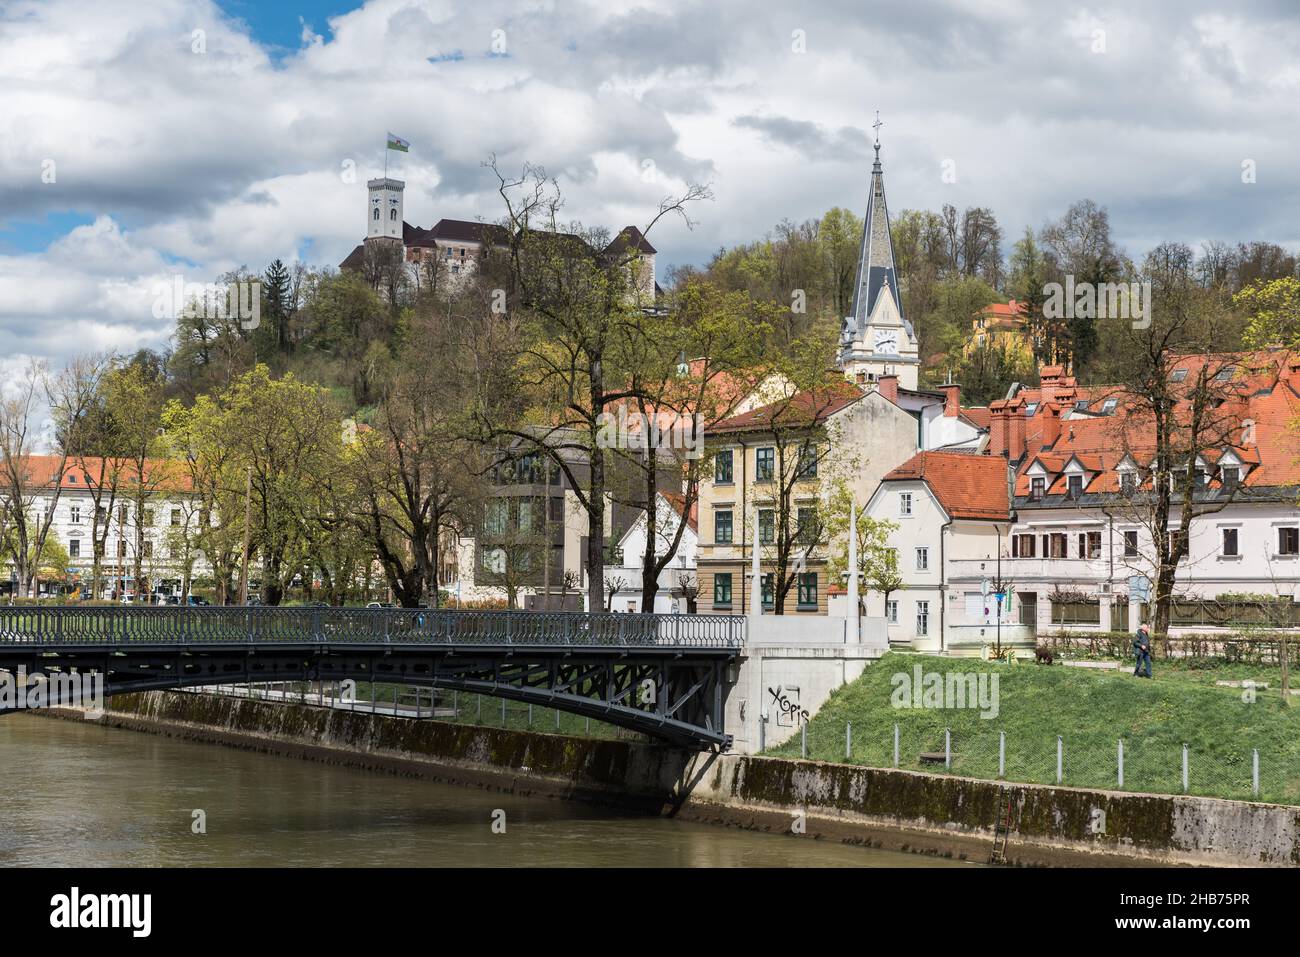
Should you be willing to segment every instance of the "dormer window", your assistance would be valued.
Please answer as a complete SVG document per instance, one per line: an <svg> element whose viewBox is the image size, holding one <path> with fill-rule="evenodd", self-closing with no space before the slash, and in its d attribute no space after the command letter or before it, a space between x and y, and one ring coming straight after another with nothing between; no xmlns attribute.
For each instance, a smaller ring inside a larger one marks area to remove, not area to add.
<svg viewBox="0 0 1300 957"><path fill-rule="evenodd" d="M1088 407L1089 403L1087 399L1080 399L1075 402L1074 408L1077 410L1086 411Z"/></svg>
<svg viewBox="0 0 1300 957"><path fill-rule="evenodd" d="M1113 412L1117 406L1118 399L1110 398L1105 400L1101 408L1101 412L1104 414L1109 414Z"/></svg>
<svg viewBox="0 0 1300 957"><path fill-rule="evenodd" d="M1241 474L1239 467L1226 466L1221 469L1221 484L1224 489L1234 489L1239 485Z"/></svg>
<svg viewBox="0 0 1300 957"><path fill-rule="evenodd" d="M1031 477L1030 498L1033 501L1042 501L1045 491L1045 479L1042 477Z"/></svg>
<svg viewBox="0 0 1300 957"><path fill-rule="evenodd" d="M1176 369L1171 376L1171 382L1176 383L1181 383L1186 379L1188 370L1186 369Z"/></svg>
<svg viewBox="0 0 1300 957"><path fill-rule="evenodd" d="M1130 496L1136 491L1137 485L1137 477L1136 472L1130 469L1126 469L1120 473L1120 483L1121 493L1126 496Z"/></svg>
<svg viewBox="0 0 1300 957"><path fill-rule="evenodd" d="M1038 402L1030 402L1025 409L1025 415L1028 417L1032 417L1038 409Z"/></svg>
<svg viewBox="0 0 1300 957"><path fill-rule="evenodd" d="M1067 477L1067 496L1071 499L1078 499L1081 495L1083 491L1083 476L1080 474L1072 474Z"/></svg>

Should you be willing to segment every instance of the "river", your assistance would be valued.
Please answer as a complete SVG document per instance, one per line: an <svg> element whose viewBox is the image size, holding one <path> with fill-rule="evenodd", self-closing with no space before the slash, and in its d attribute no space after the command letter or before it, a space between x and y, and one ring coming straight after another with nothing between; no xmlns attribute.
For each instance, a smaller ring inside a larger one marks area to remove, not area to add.
<svg viewBox="0 0 1300 957"><path fill-rule="evenodd" d="M704 867L825 866L869 867L970 866L927 857L624 813L574 802L519 797L98 726L27 715L0 717L0 866L567 866ZM204 822L206 833L193 833L196 820Z"/></svg>

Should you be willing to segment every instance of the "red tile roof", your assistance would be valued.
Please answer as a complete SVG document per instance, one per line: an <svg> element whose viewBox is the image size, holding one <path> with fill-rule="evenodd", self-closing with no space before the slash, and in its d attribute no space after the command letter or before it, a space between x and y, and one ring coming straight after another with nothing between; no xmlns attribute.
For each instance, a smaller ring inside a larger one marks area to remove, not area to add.
<svg viewBox="0 0 1300 957"><path fill-rule="evenodd" d="M116 470L118 488L129 488L136 480L136 470L132 463L119 459L106 460L96 457L69 456L60 475L59 468L64 459L57 455L29 455L24 458L23 481L34 487L51 488L57 483L65 490L94 489L101 481L105 487L109 486ZM192 487L188 473L181 462L162 459L147 459L145 463L145 483L161 491L187 491ZM7 483L7 476L0 474L0 483Z"/></svg>
<svg viewBox="0 0 1300 957"><path fill-rule="evenodd" d="M1200 369L1211 363L1214 371L1229 363L1240 372L1227 390L1230 394L1217 413L1226 423L1240 423L1240 429L1233 427L1233 443L1223 448L1207 449L1203 457L1216 463L1229 448L1249 468L1242 480L1244 487L1267 488L1300 486L1300 435L1295 429L1300 413L1300 360L1286 352L1235 353L1229 356L1184 356L1173 359L1170 369L1188 369L1187 381L1193 382ZM1154 456L1154 433L1144 426L1142 411L1129 407L1122 390L1101 388L1092 391L1112 394L1120 400L1112 415L1059 421L1059 435L1039 452L1032 441L1016 482L1016 495L1028 496L1031 482L1026 472L1037 460L1050 473L1045 495L1063 494L1067 484L1061 469L1075 456L1089 472L1084 493L1116 493L1121 486L1117 466L1129 455L1144 469ZM1254 422L1253 434L1246 435L1245 422ZM1217 486L1217 479L1211 477L1211 487Z"/></svg>
<svg viewBox="0 0 1300 957"><path fill-rule="evenodd" d="M965 519L1007 520L1009 516L1007 460L999 456L930 451L919 453L886 475L883 481L906 480L922 480L927 484L950 517Z"/></svg>
<svg viewBox="0 0 1300 957"><path fill-rule="evenodd" d="M867 393L845 380L835 379L823 387L799 392L788 398L771 403L741 414L724 419L712 426L711 432L726 432L765 431L777 426L792 427L820 425L833 415L863 398Z"/></svg>

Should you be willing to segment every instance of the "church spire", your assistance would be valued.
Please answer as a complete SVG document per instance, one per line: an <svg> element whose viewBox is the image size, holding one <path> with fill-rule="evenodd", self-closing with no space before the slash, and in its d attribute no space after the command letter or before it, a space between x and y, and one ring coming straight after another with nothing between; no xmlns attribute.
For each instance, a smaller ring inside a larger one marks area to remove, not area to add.
<svg viewBox="0 0 1300 957"><path fill-rule="evenodd" d="M884 190L880 153L879 129L883 124L878 114L873 127L876 132L874 146L875 158L872 170L870 196L866 213L851 313L846 328L857 340L861 337L882 292L887 292L893 299L900 319L907 325L899 297L889 220Z"/></svg>

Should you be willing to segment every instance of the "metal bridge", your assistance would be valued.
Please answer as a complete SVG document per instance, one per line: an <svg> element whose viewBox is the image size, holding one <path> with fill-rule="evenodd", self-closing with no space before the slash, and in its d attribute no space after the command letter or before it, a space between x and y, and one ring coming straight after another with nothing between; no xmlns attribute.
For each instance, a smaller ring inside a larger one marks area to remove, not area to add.
<svg viewBox="0 0 1300 957"><path fill-rule="evenodd" d="M468 691L547 706L608 722L683 746L726 749L732 740L723 728L724 702L746 636L743 616L499 612L398 609L238 607L152 607L0 606L0 669L10 681L22 669L28 677L100 674L105 695L216 684L303 681L374 681ZM0 715L15 708L0 702Z"/></svg>

